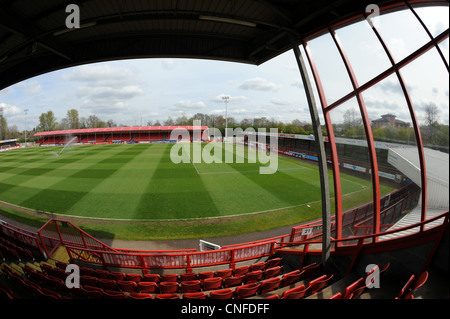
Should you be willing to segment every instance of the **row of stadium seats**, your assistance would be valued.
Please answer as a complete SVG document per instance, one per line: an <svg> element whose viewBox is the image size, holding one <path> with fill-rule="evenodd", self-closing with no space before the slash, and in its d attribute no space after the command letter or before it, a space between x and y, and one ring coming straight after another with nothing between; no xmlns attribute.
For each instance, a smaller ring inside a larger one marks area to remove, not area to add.
<svg viewBox="0 0 450 319"><path fill-rule="evenodd" d="M34 260L35 258L30 250L27 249L19 246L12 242L4 238L0 237L0 260L1 258L4 262L5 261L7 257L11 258L14 260L21 261L22 259L27 260Z"/></svg>
<svg viewBox="0 0 450 319"><path fill-rule="evenodd" d="M3 265L2 270L8 277L22 288L33 298L55 299L68 298L88 298L92 299L105 298L142 298L146 295L150 298L155 298L162 299L176 296L176 298L193 299L203 298L209 295L209 298L218 299L236 298L238 299L247 298L257 295L261 295L292 283L290 276L280 276L236 286L233 284L226 286L226 279L231 279L234 277L222 278L217 278L224 282L224 286L217 286L215 290L203 290L202 287L204 287L200 281L166 282L160 282L159 285L155 282L149 282L117 281L109 279L97 279L100 286L93 286L83 279L79 289L67 289L65 282L61 276L66 274L62 273L62 269L54 268L51 276L47 273L38 271L27 265L23 266L23 275L20 275L8 266ZM309 294L315 293L319 288L318 284L323 282L324 275L310 281L308 288ZM298 273L305 273L305 270L309 269L309 275L318 268L318 265L310 265ZM161 290L159 294L155 289L158 285ZM329 276L327 281L333 277ZM206 281L214 278L207 278Z"/></svg>
<svg viewBox="0 0 450 319"><path fill-rule="evenodd" d="M225 278L234 276L237 277L251 273L255 273L252 275L261 275L261 277L268 278L272 272L276 275L282 271L282 266L279 266L282 262L281 258L273 258L266 261L237 267L234 270L230 268L213 271L207 271L196 273L168 274L144 274L126 273L114 271L109 271L101 269L97 269L80 266L80 275L94 277L101 279L126 280L138 282L142 281L163 282L179 282L197 280L202 280L215 277ZM57 267L64 271L68 264L60 262L56 262Z"/></svg>
<svg viewBox="0 0 450 319"><path fill-rule="evenodd" d="M249 280L250 274L264 272L260 270L248 272L244 275L225 277L212 277L201 280L163 281L156 281L159 275L148 277L142 276L139 282L134 274L124 274L123 280L117 280L93 277L86 275L82 276L80 288L67 288L65 281L67 274L62 268L65 264L60 262L54 267L42 261L38 266L8 264L3 262L0 268L0 299L38 298L43 299L76 299L80 298L97 299L201 299L233 299L253 298L264 299L298 299L315 297L317 292L327 291L329 285L329 291L321 294L321 298L338 299L356 299L369 290L367 278L378 268L381 280L390 263L382 267L376 266L365 275L351 281L347 280L348 284L340 290L334 286L341 281L335 279L333 274L324 274L320 272L320 264L314 264L283 274L268 278ZM426 283L429 273L426 271L416 276L412 274L402 288L397 292L396 299L413 299L415 291ZM110 272L109 275L123 274L119 272ZM105 272L97 272L97 275L104 276ZM275 266L264 271L270 270L282 266ZM173 275L166 278L173 279ZM335 294L330 295L330 290ZM9 280L13 285L8 284Z"/></svg>

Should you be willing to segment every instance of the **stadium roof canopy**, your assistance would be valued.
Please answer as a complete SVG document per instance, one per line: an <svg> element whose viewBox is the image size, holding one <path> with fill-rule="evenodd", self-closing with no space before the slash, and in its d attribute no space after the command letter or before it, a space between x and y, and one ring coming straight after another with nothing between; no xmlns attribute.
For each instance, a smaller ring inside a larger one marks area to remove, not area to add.
<svg viewBox="0 0 450 319"><path fill-rule="evenodd" d="M137 127L124 127L102 128L73 129L53 131L41 132L36 133L34 136L51 136L83 134L108 133L132 132L139 132L162 131L172 131L178 129L184 129L190 131L197 129L202 131L207 129L207 126L141 126Z"/></svg>
<svg viewBox="0 0 450 319"><path fill-rule="evenodd" d="M72 12L65 12L69 1L61 0L38 1L34 0L5 0L0 2L0 90L11 85L37 75L67 67L94 62L131 58L168 57L198 58L224 60L258 65L284 52L292 47L289 35L300 37L313 34L336 21L342 21L354 15L363 13L368 4L383 5L390 2L379 0L194 0L156 0L152 1L134 0L78 0L73 2L80 8L80 29L67 29L66 20Z"/></svg>

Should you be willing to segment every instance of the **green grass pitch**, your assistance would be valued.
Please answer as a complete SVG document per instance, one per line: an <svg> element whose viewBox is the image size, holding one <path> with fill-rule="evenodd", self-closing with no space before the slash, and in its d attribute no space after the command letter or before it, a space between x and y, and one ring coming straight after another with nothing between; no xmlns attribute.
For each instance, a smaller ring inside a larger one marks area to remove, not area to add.
<svg viewBox="0 0 450 319"><path fill-rule="evenodd" d="M307 205L320 204L320 184L317 166L284 157L278 157L278 170L275 174L265 175L259 174L260 163L191 163L174 164L169 157L172 144L139 144L128 145L73 146L63 150L59 147L21 149L0 154L0 200L20 206L51 213L83 217L146 222L183 221L229 216L254 216L270 212L299 211ZM371 187L369 181L342 174L342 191L359 203L348 202L349 207L370 200ZM309 217L320 217L320 208L316 213ZM330 173L330 186L332 186L332 174Z"/></svg>

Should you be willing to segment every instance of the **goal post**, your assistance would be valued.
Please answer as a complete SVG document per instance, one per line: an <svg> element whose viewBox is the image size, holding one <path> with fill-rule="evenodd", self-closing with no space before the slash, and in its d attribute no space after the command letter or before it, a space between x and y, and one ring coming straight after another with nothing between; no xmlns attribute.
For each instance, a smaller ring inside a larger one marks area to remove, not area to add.
<svg viewBox="0 0 450 319"><path fill-rule="evenodd" d="M220 250L221 248L221 246L213 243L202 240L199 240L199 245L200 251Z"/></svg>

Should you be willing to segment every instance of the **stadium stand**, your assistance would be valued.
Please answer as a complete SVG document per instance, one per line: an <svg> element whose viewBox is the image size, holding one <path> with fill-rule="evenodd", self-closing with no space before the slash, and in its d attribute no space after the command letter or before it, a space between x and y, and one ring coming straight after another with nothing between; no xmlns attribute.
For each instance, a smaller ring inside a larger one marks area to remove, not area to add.
<svg viewBox="0 0 450 319"><path fill-rule="evenodd" d="M383 282L391 268L391 262L386 262L383 266L375 265L365 274L359 277L356 271L352 271L346 275L340 277L338 272L330 272L322 267L321 262L312 262L293 270L292 260L306 259L297 254L274 254L264 261L259 260L239 266L210 271L190 272L177 274L173 273L155 274L139 274L123 268L119 271L115 270L99 269L97 265L84 262L80 269L80 288L67 288L65 281L68 275L65 270L70 260L58 260L51 258L45 258L43 254L31 252L37 248L26 249L16 244L15 239L5 236L2 230L0 240L0 250L3 261L0 268L1 297L9 299L21 298L56 299L226 299L232 298L241 299L245 298L258 299L289 299L312 298L353 299L368 295L369 288L366 279L377 270ZM396 285L394 298L402 299L413 298L415 293L428 282L428 270L418 274L409 274L408 279L400 286ZM400 276L396 281L401 282Z"/></svg>
<svg viewBox="0 0 450 319"><path fill-rule="evenodd" d="M85 129L63 130L57 131L39 132L34 135L35 137L39 137L37 144L43 146L64 145L70 142L77 144L103 144L126 143L152 143L175 142L170 140L171 132L176 129L184 129L192 134L194 127L192 126L144 126L140 127L120 127L97 129ZM209 127L200 125L199 129L203 132ZM71 141L74 137L78 137L75 141Z"/></svg>

